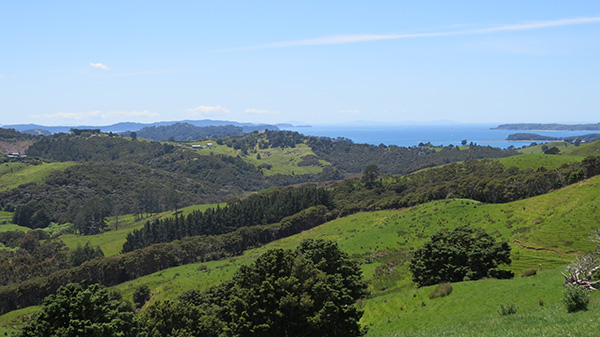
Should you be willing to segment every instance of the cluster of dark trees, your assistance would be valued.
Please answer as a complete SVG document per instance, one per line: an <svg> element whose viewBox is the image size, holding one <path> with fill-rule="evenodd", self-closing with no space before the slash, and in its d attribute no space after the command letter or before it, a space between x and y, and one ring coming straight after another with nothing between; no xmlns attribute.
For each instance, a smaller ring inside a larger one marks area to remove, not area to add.
<svg viewBox="0 0 600 337"><path fill-rule="evenodd" d="M60 288L57 292L44 300L44 307L24 326L21 336L158 336L162 337L187 336L212 336L217 337L240 336L359 336L365 333L358 324L363 313L356 308L355 302L366 294L366 284L363 280L358 266L332 242L320 240L306 240L295 250L271 250L261 256L251 265L241 267L235 274L232 280L203 292L193 289L176 299L153 304L138 317L130 304L124 302L118 293L110 293L97 284L87 285L72 283Z"/></svg>
<svg viewBox="0 0 600 337"><path fill-rule="evenodd" d="M23 133L19 132L14 129L10 129L0 128L0 141L7 142L11 142L37 139L37 137L33 135Z"/></svg>
<svg viewBox="0 0 600 337"><path fill-rule="evenodd" d="M319 157L329 162L342 171L352 173L359 173L369 165L377 165L381 173L400 174L405 174L430 167L472 159L501 158L518 154L515 150L505 150L488 146L472 145L462 150L458 147L453 145L436 147L431 146L403 147L392 145L387 146L383 144L376 146L365 144L356 144L344 141L332 141L331 139L311 137L307 143Z"/></svg>
<svg viewBox="0 0 600 337"><path fill-rule="evenodd" d="M230 125L218 126L196 126L186 123L175 123L175 124L164 126L155 126L145 127L137 131L136 132L137 137L159 141L192 141L210 138L220 138L241 135L245 133L242 127Z"/></svg>
<svg viewBox="0 0 600 337"><path fill-rule="evenodd" d="M294 250L272 250L259 257L251 266L242 266L235 274L232 280L203 293L197 290L188 291L175 300L155 303L142 314L143 321L147 322L149 336L175 336L184 332L190 336L361 336L364 332L358 323L362 313L356 307L355 302L366 294L366 285L356 264L331 241L315 240L305 240Z"/></svg>
<svg viewBox="0 0 600 337"><path fill-rule="evenodd" d="M0 242L4 247L9 249L0 249L0 285L8 285L17 283L40 276L47 276L57 271L67 268L78 266L85 262L95 258L104 256L103 252L97 247L93 247L88 244L70 251L61 240L55 237L50 237L45 231L39 230L33 230L26 233L22 231L8 231L0 232Z"/></svg>
<svg viewBox="0 0 600 337"><path fill-rule="evenodd" d="M204 212L196 211L186 216L177 216L173 218L158 219L152 222L147 222L144 227L127 235L127 240L123 246L123 252L128 252L161 242L168 242L188 236L207 235L217 235L233 231L239 228L260 225L264 225L278 222L285 217L290 216L310 207L322 205L333 209L331 193L327 190L310 185L306 185L298 188L277 189L269 193L253 195L245 199L231 202L222 208L210 209Z"/></svg>
<svg viewBox="0 0 600 337"><path fill-rule="evenodd" d="M512 278L514 274L499 267L501 265L510 265L511 261L510 254L511 249L507 242L498 242L482 229L464 225L452 230L444 229L434 234L429 241L415 251L409 266L414 282L419 286L425 286L438 284L446 282L459 282L469 280L478 280L486 277L501 278Z"/></svg>
<svg viewBox="0 0 600 337"><path fill-rule="evenodd" d="M63 171L56 171L50 174L42 184L30 183L0 193L0 209L14 212L14 223L31 228L45 228L52 222L64 223L69 222L73 223L82 234L92 234L102 229L106 217L114 215L154 213L178 208L189 204L215 202L231 196L229 192L221 190L218 185L191 177L162 170L153 169L143 165L117 162L107 163L87 163L71 167ZM240 192L242 188L236 188L232 191Z"/></svg>
<svg viewBox="0 0 600 337"><path fill-rule="evenodd" d="M466 198L488 203L504 203L543 194L596 175L600 173L600 156L586 157L581 163L564 164L560 168L550 170L543 168L521 170L515 167L506 167L497 161L491 160L469 160L462 163L454 163L413 173L409 175L397 177L387 176L384 181L377 179L373 167L364 174L362 180L358 178L346 180L337 185L333 191L336 206L342 215L364 210L389 209L407 207L430 201L451 198Z"/></svg>
<svg viewBox="0 0 600 337"><path fill-rule="evenodd" d="M334 218L335 214L322 205L305 209L274 224L239 228L233 232L219 235L186 237L180 240L156 244L127 253L103 258L94 258L76 267L58 270L45 277L29 278L23 282L0 286L0 315L16 309L38 304L48 295L53 293L59 288L69 283L85 281L110 286L118 284L168 268L200 261L210 261L240 254L250 248L265 244L300 232L314 227Z"/></svg>

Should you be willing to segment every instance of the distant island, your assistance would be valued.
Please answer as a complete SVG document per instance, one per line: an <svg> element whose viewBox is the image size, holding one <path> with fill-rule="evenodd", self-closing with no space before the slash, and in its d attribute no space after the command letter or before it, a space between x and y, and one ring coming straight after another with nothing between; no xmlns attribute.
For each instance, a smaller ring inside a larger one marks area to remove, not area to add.
<svg viewBox="0 0 600 337"><path fill-rule="evenodd" d="M589 134L576 136L560 137L555 137L542 135L531 133L516 133L508 136L505 140L514 141L562 141L573 142L578 141L591 142L600 139L600 133L595 133Z"/></svg>
<svg viewBox="0 0 600 337"><path fill-rule="evenodd" d="M492 130L533 130L540 131L544 130L551 131L581 131L600 130L600 123L592 124L563 124L551 123L547 124L537 123L516 123L514 124L502 124L494 128L489 128Z"/></svg>

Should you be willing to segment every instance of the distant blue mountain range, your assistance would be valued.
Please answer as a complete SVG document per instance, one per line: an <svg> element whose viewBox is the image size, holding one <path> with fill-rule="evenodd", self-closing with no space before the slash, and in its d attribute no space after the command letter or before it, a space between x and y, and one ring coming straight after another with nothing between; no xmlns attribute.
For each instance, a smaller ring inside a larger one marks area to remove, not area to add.
<svg viewBox="0 0 600 337"><path fill-rule="evenodd" d="M138 131L144 127L161 126L166 126L178 123L185 123L200 127L211 126L220 126L231 125L243 128L243 132L252 132L256 130L262 130L266 129L273 130L279 130L279 127L294 127L290 124L264 124L242 123L232 121L214 120L205 119L203 120L164 121L163 122L147 123L123 122L105 126L47 126L35 124L23 124L5 125L1 128L11 128L21 132L30 131L39 131L36 133L47 133L45 131L52 133L68 132L72 129L99 129L104 132L112 132L114 133L130 131Z"/></svg>

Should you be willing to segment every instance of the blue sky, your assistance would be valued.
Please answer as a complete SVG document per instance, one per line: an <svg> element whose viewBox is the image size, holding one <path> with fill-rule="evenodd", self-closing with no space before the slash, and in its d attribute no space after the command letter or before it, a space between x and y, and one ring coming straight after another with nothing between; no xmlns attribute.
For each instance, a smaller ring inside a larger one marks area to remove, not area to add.
<svg viewBox="0 0 600 337"><path fill-rule="evenodd" d="M247 122L327 124L366 120L390 123L449 120L466 123L544 122L600 122L600 1L224 1L0 1L0 124L33 123L48 125L104 125L122 121L146 122L206 118Z"/></svg>

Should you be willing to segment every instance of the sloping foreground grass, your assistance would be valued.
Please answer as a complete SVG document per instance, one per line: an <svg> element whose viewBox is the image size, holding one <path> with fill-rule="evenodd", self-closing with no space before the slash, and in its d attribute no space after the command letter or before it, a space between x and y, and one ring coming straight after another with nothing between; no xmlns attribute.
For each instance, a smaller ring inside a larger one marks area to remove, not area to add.
<svg viewBox="0 0 600 337"><path fill-rule="evenodd" d="M16 162L11 162L0 165L0 191L3 191L18 187L20 185L28 183L42 183L49 174L54 171L61 171L77 164L73 162L43 163L39 165L32 165Z"/></svg>
<svg viewBox="0 0 600 337"><path fill-rule="evenodd" d="M361 323L369 328L368 336L522 336L597 336L600 323L598 316L600 309L600 293L594 293L589 311L569 314L561 301L563 289L562 283L561 268L540 272L535 276L510 280L488 280L454 283L452 293L445 297L429 299L428 295L436 286L412 289L370 299L366 302ZM514 304L518 307L516 315L501 316L498 312L500 304Z"/></svg>

